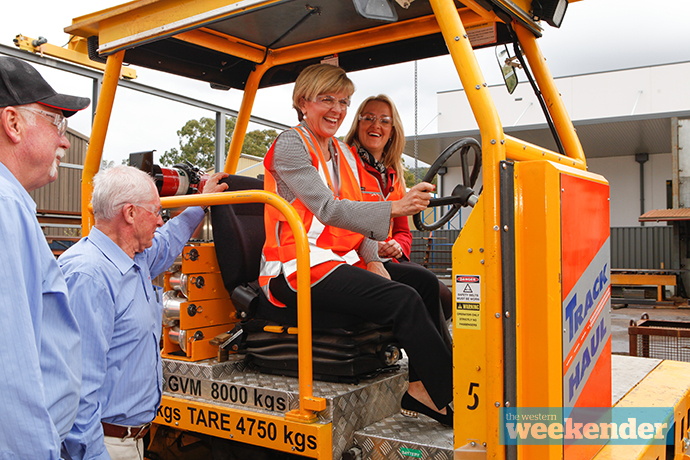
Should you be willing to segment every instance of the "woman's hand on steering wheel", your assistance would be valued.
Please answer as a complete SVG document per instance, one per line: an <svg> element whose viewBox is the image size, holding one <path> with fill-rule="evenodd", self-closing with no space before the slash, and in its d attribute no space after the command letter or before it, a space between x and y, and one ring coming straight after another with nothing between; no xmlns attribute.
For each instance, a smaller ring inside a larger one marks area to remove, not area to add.
<svg viewBox="0 0 690 460"><path fill-rule="evenodd" d="M431 192L435 191L435 187L433 184L426 182L420 182L420 183L411 188L402 199L392 202L391 213L391 218L413 215L418 213L426 209L432 196Z"/></svg>

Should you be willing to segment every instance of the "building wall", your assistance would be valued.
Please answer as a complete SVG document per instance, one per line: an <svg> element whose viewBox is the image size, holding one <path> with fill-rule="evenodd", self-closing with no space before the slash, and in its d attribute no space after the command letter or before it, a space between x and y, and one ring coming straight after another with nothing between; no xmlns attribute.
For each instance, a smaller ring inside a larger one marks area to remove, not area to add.
<svg viewBox="0 0 690 460"><path fill-rule="evenodd" d="M690 91L686 81L690 71L690 62L560 78L554 79L572 120L600 119L635 115L687 111L690 107ZM603 158L587 158L589 170L602 175L608 179L611 186L611 227L641 226L637 219L640 215L640 167L633 156L616 156ZM528 82L521 82L513 95L509 95L503 85L489 87L503 125L507 127L545 124L544 117ZM438 93L438 132L449 132L470 130L478 128L463 89ZM645 167L645 211L666 208L666 181L672 179L672 162L671 153L650 155ZM665 223L647 225L666 225ZM452 187L446 189L448 194ZM452 177L452 171L447 175Z"/></svg>
<svg viewBox="0 0 690 460"><path fill-rule="evenodd" d="M603 176L608 180L610 187L610 213L611 227L632 227L641 226L637 219L640 215L640 165L635 160L635 156L616 156L618 157L592 158L587 160L589 171ZM644 208L645 212L654 209L665 209L667 205L667 196L666 181L672 179L672 157L669 153L650 155L644 166L645 174L645 199ZM450 195L455 185L462 181L460 168L449 168L448 173L444 176L443 195ZM463 226L469 215L472 208L461 208L459 221L454 218L448 228L457 229L460 222ZM660 223L645 223L645 226L665 226L666 222ZM474 190L481 190L481 175Z"/></svg>
<svg viewBox="0 0 690 460"><path fill-rule="evenodd" d="M624 227L641 226L637 219L640 215L640 165L635 160L635 156L620 156L616 157L594 158L586 160L590 171L602 175L610 182L610 211L611 227ZM645 172L645 211L656 209L663 209L667 208L666 197L666 180L671 180L672 170L672 158L670 154L662 154L650 155L644 166ZM648 223L644 225L667 225L664 223L656 224Z"/></svg>
<svg viewBox="0 0 690 460"><path fill-rule="evenodd" d="M687 77L690 73L690 62L667 65L559 78L555 81L571 119L580 120L680 111L690 109L690 92L687 85ZM503 85L491 86L489 90L496 106L500 118L504 126L528 125L546 123L535 96L528 82L521 82L515 92L511 96ZM478 127L472 113L464 91L459 90L438 93L438 132L448 132L470 130Z"/></svg>
<svg viewBox="0 0 690 460"><path fill-rule="evenodd" d="M263 158L245 154L241 154L241 156L238 162L237 171L238 175L257 178L256 177L264 174Z"/></svg>

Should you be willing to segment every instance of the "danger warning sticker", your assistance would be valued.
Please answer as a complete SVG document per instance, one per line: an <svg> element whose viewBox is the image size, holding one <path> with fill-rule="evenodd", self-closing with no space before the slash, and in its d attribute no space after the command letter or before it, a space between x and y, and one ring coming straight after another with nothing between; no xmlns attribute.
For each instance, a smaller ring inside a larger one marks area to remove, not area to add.
<svg viewBox="0 0 690 460"><path fill-rule="evenodd" d="M477 303L481 303L481 285L480 276L474 275L456 275L455 284L456 302Z"/></svg>

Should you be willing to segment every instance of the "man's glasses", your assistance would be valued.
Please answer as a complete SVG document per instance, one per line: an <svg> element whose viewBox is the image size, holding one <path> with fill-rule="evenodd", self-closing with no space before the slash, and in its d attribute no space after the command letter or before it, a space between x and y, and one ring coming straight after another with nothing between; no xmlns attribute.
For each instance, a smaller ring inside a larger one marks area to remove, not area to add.
<svg viewBox="0 0 690 460"><path fill-rule="evenodd" d="M348 98L338 100L332 96L328 95L319 95L314 98L314 101L330 109L334 108L337 104L341 110L346 110L350 105L350 99Z"/></svg>
<svg viewBox="0 0 690 460"><path fill-rule="evenodd" d="M369 124L374 124L378 120L381 125L385 127L391 127L393 122L391 117L387 116L378 116L371 114L363 114L365 115L360 114L358 118L360 121Z"/></svg>
<svg viewBox="0 0 690 460"><path fill-rule="evenodd" d="M143 208L151 213L156 217L160 217L162 212L162 206L155 207L157 206L150 204L134 204L134 206Z"/></svg>
<svg viewBox="0 0 690 460"><path fill-rule="evenodd" d="M67 128L68 122L67 118L60 114L45 111L28 107L17 107L17 108L41 115L45 117L51 121L57 128L61 138L65 133Z"/></svg>

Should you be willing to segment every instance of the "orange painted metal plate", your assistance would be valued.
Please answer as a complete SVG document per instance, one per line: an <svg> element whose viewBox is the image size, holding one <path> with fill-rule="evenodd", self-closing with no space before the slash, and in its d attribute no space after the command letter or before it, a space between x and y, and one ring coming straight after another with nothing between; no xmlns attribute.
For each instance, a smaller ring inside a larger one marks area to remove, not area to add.
<svg viewBox="0 0 690 460"><path fill-rule="evenodd" d="M563 368L563 407L611 407L611 334L610 299L611 293L610 252L609 184L592 181L582 177L561 173L562 274ZM589 459L602 447L598 445L564 445L564 460Z"/></svg>
<svg viewBox="0 0 690 460"><path fill-rule="evenodd" d="M608 183L600 176L549 161L517 162L516 169L516 289L517 313L518 407L553 408L580 406L609 407L611 402L610 363L610 321L607 307L610 295L608 236ZM518 458L591 458L601 446L586 452L568 447L559 442L547 445L518 445ZM572 329L567 309L574 295L577 301L571 307Z"/></svg>
<svg viewBox="0 0 690 460"><path fill-rule="evenodd" d="M216 255L214 243L200 243L197 244L185 246L182 255L182 273L219 273L220 271Z"/></svg>
<svg viewBox="0 0 690 460"><path fill-rule="evenodd" d="M188 274L187 283L187 297L189 301L197 301L224 298L229 300L229 295L225 287L220 273L198 273L196 274Z"/></svg>
<svg viewBox="0 0 690 460"><path fill-rule="evenodd" d="M312 423L308 424L290 421L280 416L246 411L224 406L215 405L164 395L154 423L180 429L265 447L275 450L317 459L332 459L332 424Z"/></svg>
<svg viewBox="0 0 690 460"><path fill-rule="evenodd" d="M453 318L453 334L454 400L455 404L454 423L455 428L454 447L459 448L473 442L479 445L489 441L490 436L487 432L487 419L496 416L498 411L490 400L487 391L487 379L492 377L487 370L487 348L489 341L487 323L493 320L494 311L486 302L486 291L491 282L486 276L484 228L483 213L484 202L482 197L475 206L452 249L453 263L453 295L455 308Z"/></svg>
<svg viewBox="0 0 690 460"><path fill-rule="evenodd" d="M236 317L236 312L233 303L228 299L213 299L207 300L182 302L180 309L180 329L191 329L223 324L235 323L239 321Z"/></svg>

